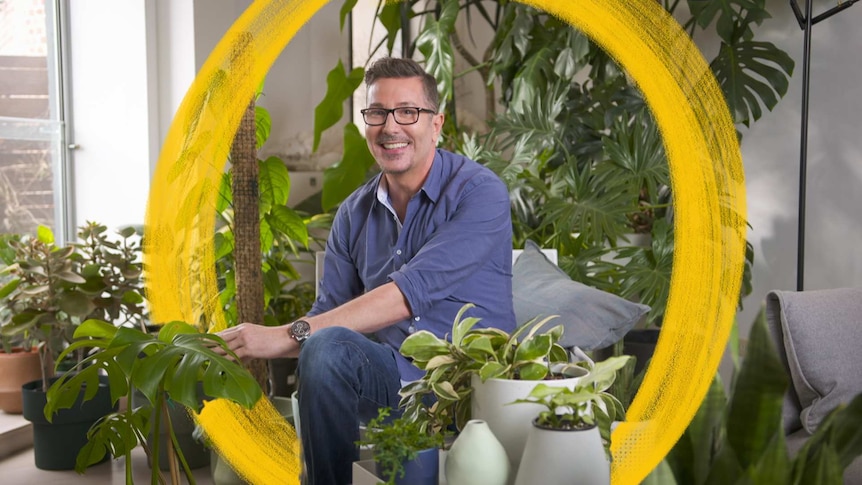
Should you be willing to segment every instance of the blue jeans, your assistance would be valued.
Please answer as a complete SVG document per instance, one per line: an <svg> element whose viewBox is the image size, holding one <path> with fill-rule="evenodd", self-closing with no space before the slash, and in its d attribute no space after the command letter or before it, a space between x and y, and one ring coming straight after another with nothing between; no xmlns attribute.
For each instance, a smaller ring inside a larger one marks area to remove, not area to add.
<svg viewBox="0 0 862 485"><path fill-rule="evenodd" d="M359 453L355 443L359 438L359 422L365 422L377 416L378 407L398 408L401 383L393 349L387 345L371 341L360 333L341 327L327 327L315 332L303 343L297 368L299 412L300 416L302 445L309 485L339 485L352 483L352 463L358 459Z"/></svg>

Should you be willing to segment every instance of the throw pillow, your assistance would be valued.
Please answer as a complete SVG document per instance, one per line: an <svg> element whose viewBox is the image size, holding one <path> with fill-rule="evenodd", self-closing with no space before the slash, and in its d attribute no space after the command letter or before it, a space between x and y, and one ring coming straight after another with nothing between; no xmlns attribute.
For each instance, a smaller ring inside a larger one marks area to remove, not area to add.
<svg viewBox="0 0 862 485"><path fill-rule="evenodd" d="M636 303L572 280L564 271L548 260L534 241L527 241L523 252L513 264L513 302L517 324L523 324L536 317L559 316L553 324L563 324L564 332L560 344L564 347L578 347L584 350L590 350L606 347L620 340L650 309L647 305Z"/></svg>
<svg viewBox="0 0 862 485"><path fill-rule="evenodd" d="M858 356L858 344L862 339L862 288L841 288L824 290L809 290L800 292L774 291L767 296L767 306L777 310L766 313L771 317L777 313L783 336L783 344L794 389L802 410L800 416L802 424L809 433L813 433L825 416L841 403L846 403L862 391L862 360Z"/></svg>

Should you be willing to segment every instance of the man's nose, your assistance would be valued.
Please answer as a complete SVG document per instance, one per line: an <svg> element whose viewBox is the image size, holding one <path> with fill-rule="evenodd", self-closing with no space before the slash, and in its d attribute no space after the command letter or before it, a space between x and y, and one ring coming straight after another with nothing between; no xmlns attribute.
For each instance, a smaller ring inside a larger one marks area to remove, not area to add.
<svg viewBox="0 0 862 485"><path fill-rule="evenodd" d="M395 112L388 112L386 117L382 126L382 130L385 132L397 131L400 130L400 125L395 120Z"/></svg>

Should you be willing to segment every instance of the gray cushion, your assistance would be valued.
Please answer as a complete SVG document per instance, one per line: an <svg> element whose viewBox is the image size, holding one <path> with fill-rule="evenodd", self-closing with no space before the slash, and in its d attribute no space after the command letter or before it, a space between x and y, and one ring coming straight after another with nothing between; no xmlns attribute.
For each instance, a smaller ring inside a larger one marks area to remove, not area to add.
<svg viewBox="0 0 862 485"><path fill-rule="evenodd" d="M773 320L770 325L780 325L787 362L796 396L802 409L800 416L803 427L812 434L823 418L839 404L848 402L862 391L862 360L858 356L859 344L862 340L862 288L842 288L826 290L809 290L801 292L773 291L767 297L767 317Z"/></svg>
<svg viewBox="0 0 862 485"><path fill-rule="evenodd" d="M648 306L632 302L618 296L593 288L572 280L565 272L549 261L534 242L527 241L523 252L513 264L513 302L517 323L523 324L534 318L555 315L560 316L549 324L563 324L564 330L561 345L565 347L576 346L588 350L606 347L620 340L649 310Z"/></svg>

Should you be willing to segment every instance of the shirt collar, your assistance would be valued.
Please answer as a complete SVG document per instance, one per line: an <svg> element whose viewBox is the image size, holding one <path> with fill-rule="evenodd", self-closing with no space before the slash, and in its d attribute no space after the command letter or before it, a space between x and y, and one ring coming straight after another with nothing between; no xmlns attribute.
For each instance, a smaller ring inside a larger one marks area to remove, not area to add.
<svg viewBox="0 0 862 485"><path fill-rule="evenodd" d="M428 175L420 191L424 192L431 201L436 203L439 198L442 189L443 167L442 157L439 150L435 150L435 155ZM394 213L394 211L389 200L388 187L382 172L377 177L376 199Z"/></svg>
<svg viewBox="0 0 862 485"><path fill-rule="evenodd" d="M442 190L443 166L442 158L439 150L435 150L435 155L429 173L421 190L425 192L426 195L431 201L436 203Z"/></svg>

